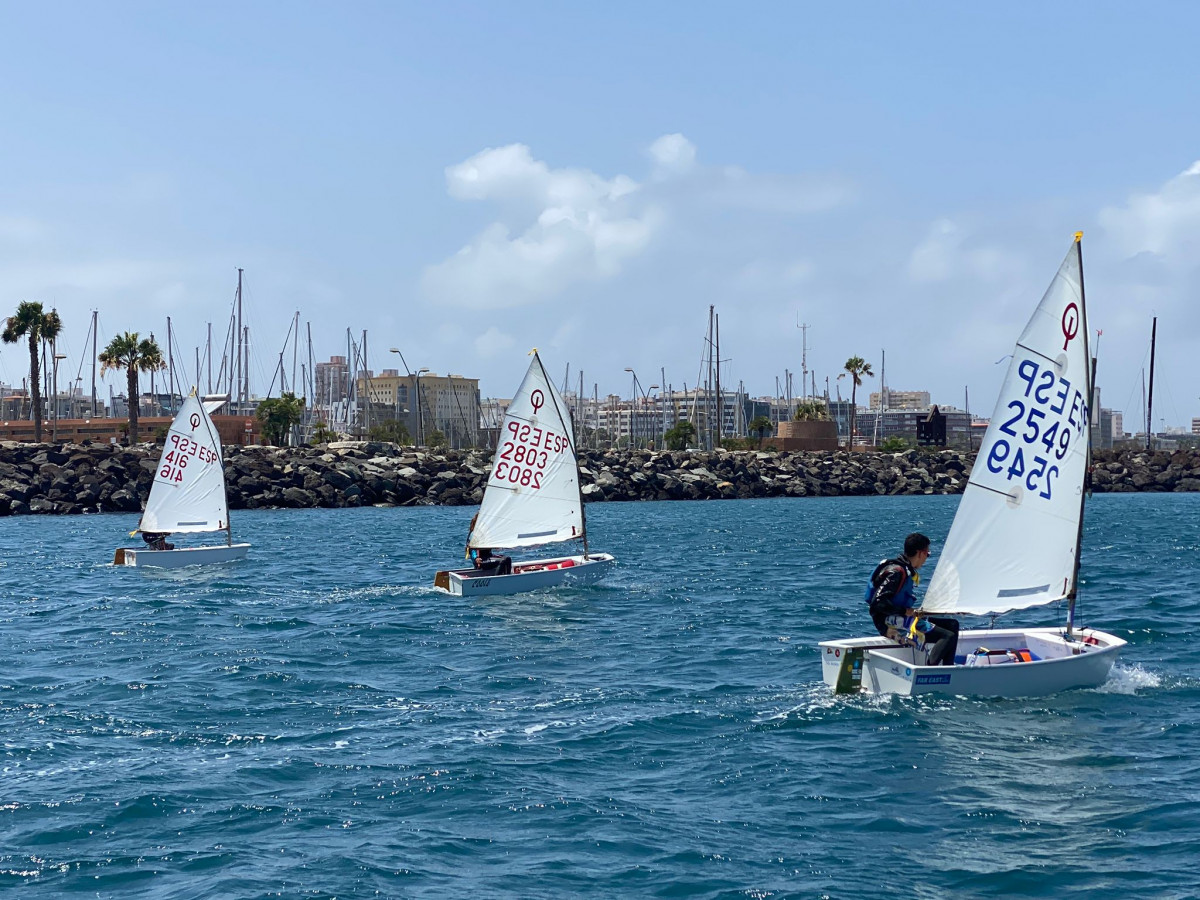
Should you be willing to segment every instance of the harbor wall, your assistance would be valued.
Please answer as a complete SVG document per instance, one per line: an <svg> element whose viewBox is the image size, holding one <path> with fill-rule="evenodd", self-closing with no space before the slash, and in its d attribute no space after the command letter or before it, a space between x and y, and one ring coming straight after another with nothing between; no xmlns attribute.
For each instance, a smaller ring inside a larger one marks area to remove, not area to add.
<svg viewBox="0 0 1200 900"><path fill-rule="evenodd" d="M583 495L589 501L680 500L935 494L954 494L963 491L974 457L965 452L913 450L901 453L827 451L769 452L719 450L714 452L620 451L586 452L580 457ZM479 504L491 462L488 451L425 452L381 442L344 442L315 447L287 448L252 446L225 447L226 483L232 509ZM2 442L0 446L0 515L51 514L141 510L149 492L161 447L150 443L127 448L117 446ZM1096 492L1200 491L1200 449L1173 452L1111 451L1097 453L1092 483Z"/></svg>

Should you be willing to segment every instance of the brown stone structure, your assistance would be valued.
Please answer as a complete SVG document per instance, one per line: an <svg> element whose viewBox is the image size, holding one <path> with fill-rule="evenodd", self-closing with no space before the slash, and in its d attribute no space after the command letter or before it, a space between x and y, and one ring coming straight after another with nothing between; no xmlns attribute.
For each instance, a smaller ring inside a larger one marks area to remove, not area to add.
<svg viewBox="0 0 1200 900"><path fill-rule="evenodd" d="M43 425L43 439L50 440L52 434L56 434L58 443L80 444L86 441L102 443L124 443L129 423L125 418L94 418L90 419L59 419L56 424L48 419ZM259 444L260 440L259 422L252 416L212 415L223 446ZM12 441L29 442L33 440L34 423L29 420L0 421L0 441ZM138 429L140 441L152 441L158 430L168 428L174 417L139 417Z"/></svg>

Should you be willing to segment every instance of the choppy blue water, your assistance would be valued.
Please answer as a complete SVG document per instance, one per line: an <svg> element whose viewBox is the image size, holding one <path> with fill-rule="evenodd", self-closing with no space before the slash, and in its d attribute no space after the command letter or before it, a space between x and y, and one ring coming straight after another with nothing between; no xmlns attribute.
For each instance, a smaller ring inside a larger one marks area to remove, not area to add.
<svg viewBox="0 0 1200 900"><path fill-rule="evenodd" d="M832 697L821 682L817 640L869 632L860 588L872 565L914 528L943 538L957 502L951 497L616 504L588 507L594 549L615 552L621 567L604 586L506 598L453 599L427 587L435 567L455 562L473 508L245 512L235 518L235 536L253 542L249 560L217 568L155 573L106 565L136 516L0 519L0 889L22 897L542 897L827 897L1196 896L1200 819L1200 682L1194 629L1200 614L1200 495L1097 496L1087 512L1082 619L1131 641L1107 686L1033 701ZM1010 620L1058 624L1062 613L1051 608Z"/></svg>

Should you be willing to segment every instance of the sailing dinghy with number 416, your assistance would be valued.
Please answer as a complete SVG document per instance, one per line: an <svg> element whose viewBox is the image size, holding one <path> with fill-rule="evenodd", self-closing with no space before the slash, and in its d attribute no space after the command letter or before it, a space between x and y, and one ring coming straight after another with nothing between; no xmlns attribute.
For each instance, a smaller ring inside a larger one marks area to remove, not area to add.
<svg viewBox="0 0 1200 900"><path fill-rule="evenodd" d="M896 640L877 636L822 642L823 678L835 691L910 694L932 693L1016 697L1043 695L1074 688L1099 686L1105 681L1125 641L1108 633L1074 625L1086 479L1090 461L1090 412L1094 366L1089 354L1080 233L1016 345L1001 393L919 614L995 615L1067 599L1066 627L961 630L955 666L927 666L925 652L902 635Z"/></svg>
<svg viewBox="0 0 1200 900"><path fill-rule="evenodd" d="M249 548L249 543L232 544L220 438L205 406L193 390L183 403L169 429L144 511L138 527L132 534L191 534L225 531L226 544L174 549L117 548L113 561L115 565L171 568L244 559Z"/></svg>
<svg viewBox="0 0 1200 900"><path fill-rule="evenodd" d="M589 553L574 435L566 405L548 377L535 349L530 366L505 416L479 512L474 519L467 545L468 552L533 546L573 540L583 541L583 554L513 563L502 575L494 568L473 568L436 572L434 585L453 594L467 596L511 594L561 585L594 581L606 573L615 560L609 553Z"/></svg>

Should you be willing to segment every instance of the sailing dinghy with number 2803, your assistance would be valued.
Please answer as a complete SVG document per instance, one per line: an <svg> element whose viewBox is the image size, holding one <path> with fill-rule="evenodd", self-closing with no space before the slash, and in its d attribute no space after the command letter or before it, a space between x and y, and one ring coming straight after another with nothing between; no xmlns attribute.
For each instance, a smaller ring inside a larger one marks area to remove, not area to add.
<svg viewBox="0 0 1200 900"><path fill-rule="evenodd" d="M249 543L232 544L220 439L205 404L200 401L194 389L183 403L168 431L145 510L135 533L191 534L226 531L226 544L173 549L117 548L114 558L114 565L171 568L244 559L247 554Z"/></svg>
<svg viewBox="0 0 1200 900"><path fill-rule="evenodd" d="M1089 354L1080 233L1016 345L1003 387L919 614L995 615L1067 599L1066 627L965 630L960 632L955 666L927 666L925 651L904 640L870 637L822 642L823 678L837 692L917 694L932 693L1013 697L1045 695L1072 688L1097 687L1105 681L1125 641L1110 634L1074 625L1085 485L1090 460L1090 408L1095 365Z"/></svg>
<svg viewBox="0 0 1200 900"><path fill-rule="evenodd" d="M502 595L596 580L610 569L615 558L609 554L589 553L574 436L566 405L548 377L535 349L530 366L505 416L482 502L468 539L467 550L520 548L573 540L583 541L583 554L513 563L511 574L495 574L475 568L436 572L434 586L462 596Z"/></svg>

